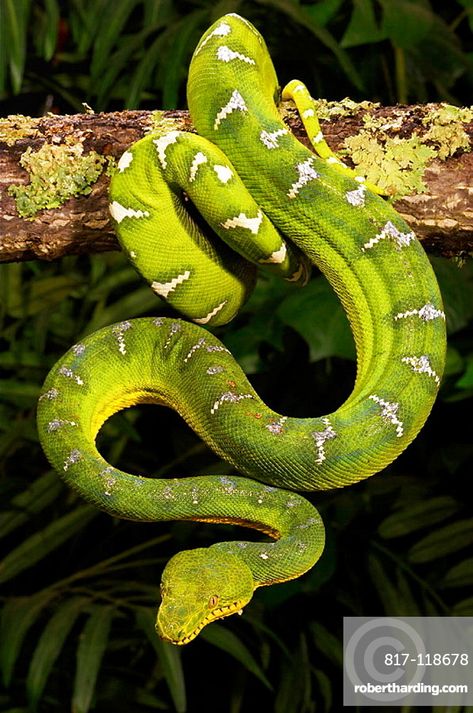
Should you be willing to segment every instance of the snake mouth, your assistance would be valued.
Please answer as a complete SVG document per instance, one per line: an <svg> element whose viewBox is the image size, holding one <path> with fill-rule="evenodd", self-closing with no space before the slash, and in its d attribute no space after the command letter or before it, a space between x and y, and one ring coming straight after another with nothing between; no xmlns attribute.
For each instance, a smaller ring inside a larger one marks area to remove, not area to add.
<svg viewBox="0 0 473 713"><path fill-rule="evenodd" d="M173 644L179 646L187 644L197 637L201 630L208 624L218 619L227 617L235 613L243 614L244 600L239 600L228 605L220 607L217 607L207 614L207 615L192 632L186 635L181 638L177 638L160 633L160 638Z"/></svg>

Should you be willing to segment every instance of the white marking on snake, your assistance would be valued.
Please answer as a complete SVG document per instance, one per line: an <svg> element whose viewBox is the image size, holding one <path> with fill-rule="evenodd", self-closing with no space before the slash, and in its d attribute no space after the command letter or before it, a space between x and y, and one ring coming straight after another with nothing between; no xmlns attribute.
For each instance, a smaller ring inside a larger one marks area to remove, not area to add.
<svg viewBox="0 0 473 713"><path fill-rule="evenodd" d="M438 318L445 320L445 313L441 310L437 309L432 303L427 303L419 309L408 310L404 312L401 312L395 315L394 318L396 320L407 318L413 316L418 316L422 320L426 322Z"/></svg>
<svg viewBox="0 0 473 713"><path fill-rule="evenodd" d="M77 356L78 356L82 355L85 351L85 345L81 343L78 343L72 347L72 352Z"/></svg>
<svg viewBox="0 0 473 713"><path fill-rule="evenodd" d="M264 131L266 130L261 131L260 136L260 140L268 149L272 149L279 148L278 137L279 137L288 133L287 129L281 128L283 129L278 129L272 132Z"/></svg>
<svg viewBox="0 0 473 713"><path fill-rule="evenodd" d="M312 157L296 165L299 174L299 178L291 187L287 194L287 196L291 199L295 198L298 194L301 188L311 181L319 178L319 174L315 170L312 165L313 159Z"/></svg>
<svg viewBox="0 0 473 713"><path fill-rule="evenodd" d="M402 357L401 362L408 364L415 373L425 373L433 379L438 386L440 383L440 378L436 372L432 368L429 359L426 355L423 355L419 357L414 356L410 357L408 356Z"/></svg>
<svg viewBox="0 0 473 713"><path fill-rule="evenodd" d="M78 424L74 421L63 419L54 419L48 423L47 427L47 431L50 433L60 429L64 426L67 425L75 427Z"/></svg>
<svg viewBox="0 0 473 713"><path fill-rule="evenodd" d="M124 333L132 327L132 323L128 321L125 321L121 323L112 327L112 334L117 338L119 351L122 355L126 355L126 346L124 337Z"/></svg>
<svg viewBox="0 0 473 713"><path fill-rule="evenodd" d="M44 393L39 397L38 401L42 401L44 399L51 400L55 400L59 394L59 390L58 389L53 387Z"/></svg>
<svg viewBox="0 0 473 713"><path fill-rule="evenodd" d="M247 399L252 399L254 395L248 394L236 394L233 392L225 392L216 400L210 410L210 412L213 416L216 412L223 403L236 403L242 400Z"/></svg>
<svg viewBox="0 0 473 713"><path fill-rule="evenodd" d="M193 345L190 349L187 355L184 359L184 362L187 363L191 357L195 352L196 351L205 345L205 338L201 337L196 344Z"/></svg>
<svg viewBox="0 0 473 713"><path fill-rule="evenodd" d="M82 380L80 376L76 375L73 370L66 366L61 366L58 373L66 377L71 379L81 386L84 385L84 381Z"/></svg>
<svg viewBox="0 0 473 713"><path fill-rule="evenodd" d="M221 182L225 184L233 177L233 173L229 167L224 165L214 164L213 168L218 178Z"/></svg>
<svg viewBox="0 0 473 713"><path fill-rule="evenodd" d="M122 205L117 201L113 201L109 206L109 210L111 215L116 222L119 223L125 218L138 218L149 217L149 211L137 210L131 208L127 208Z"/></svg>
<svg viewBox="0 0 473 713"><path fill-rule="evenodd" d="M118 162L117 167L119 172L122 173L130 166L133 160L133 154L129 151L125 151Z"/></svg>
<svg viewBox="0 0 473 713"><path fill-rule="evenodd" d="M227 62L237 59L249 64L256 65L255 61L251 58L245 55L238 52L231 50L227 45L223 45L218 48L217 53L217 60L229 63Z"/></svg>
<svg viewBox="0 0 473 713"><path fill-rule="evenodd" d="M210 353L213 352L226 352L230 354L231 353L229 349L228 349L222 345L210 345L206 347L206 351Z"/></svg>
<svg viewBox="0 0 473 713"><path fill-rule="evenodd" d="M205 324L209 322L226 304L228 300L225 300L219 304L204 317L198 318L194 318L193 321L199 324Z"/></svg>
<svg viewBox="0 0 473 713"><path fill-rule="evenodd" d="M314 116L315 114L314 109L310 108L303 111L302 116L304 118L309 118Z"/></svg>
<svg viewBox="0 0 473 713"><path fill-rule="evenodd" d="M281 417L281 418L266 425L265 428L273 434L278 435L283 434L284 425L287 419L286 415Z"/></svg>
<svg viewBox="0 0 473 713"><path fill-rule="evenodd" d="M173 335L181 331L182 327L181 323L176 321L171 324L168 337L164 345L164 348L167 348L171 342Z"/></svg>
<svg viewBox="0 0 473 713"><path fill-rule="evenodd" d="M231 33L231 27L227 23L223 22L215 28L200 44L195 51L194 55L198 54L212 37L220 37L225 36Z"/></svg>
<svg viewBox="0 0 473 713"><path fill-rule="evenodd" d="M336 438L337 435L330 423L329 418L323 418L322 421L326 427L323 431L315 431L311 434L314 438L317 450L317 454L316 463L320 464L326 459L325 450L325 442L331 439Z"/></svg>
<svg viewBox="0 0 473 713"><path fill-rule="evenodd" d="M111 475L114 471L114 467L108 466L99 473L99 477L103 478L105 481L105 489L104 494L108 496L112 496L112 487L117 483L117 478Z"/></svg>
<svg viewBox="0 0 473 713"><path fill-rule="evenodd" d="M172 485L167 485L163 490L163 497L167 500L175 500L175 496Z"/></svg>
<svg viewBox="0 0 473 713"><path fill-rule="evenodd" d="M347 191L345 195L347 202L351 205L355 207L361 207L365 205L366 191L366 186L361 185L356 189L351 191Z"/></svg>
<svg viewBox="0 0 473 713"><path fill-rule="evenodd" d="M403 422L399 420L398 415L399 403L387 401L372 393L368 398L381 406L381 417L392 424L396 427L396 433L397 437L401 437L404 433L403 428Z"/></svg>
<svg viewBox="0 0 473 713"><path fill-rule="evenodd" d="M214 130L217 130L223 120L234 111L238 110L242 112L248 111L246 104L243 98L239 92L235 88L230 99L225 106L223 106L219 112L218 112L214 122Z"/></svg>
<svg viewBox="0 0 473 713"><path fill-rule="evenodd" d="M336 165L340 165L345 167L345 165L340 159L335 156L330 156L326 158L326 162L329 164Z"/></svg>
<svg viewBox="0 0 473 713"><path fill-rule="evenodd" d="M166 154L167 149L171 144L176 143L177 139L181 132L179 131L171 131L162 136L158 138L153 140L157 150L158 158L163 169L166 169L167 165Z"/></svg>
<svg viewBox="0 0 473 713"><path fill-rule="evenodd" d="M298 92L307 90L306 89L306 87L302 84L298 84L293 90L293 92Z"/></svg>
<svg viewBox="0 0 473 713"><path fill-rule="evenodd" d="M415 240L415 236L413 232L403 233L390 221L388 221L383 228L377 235L362 246L362 251L368 250L381 241L385 239L391 239L400 250L403 247L409 246L412 241Z"/></svg>
<svg viewBox="0 0 473 713"><path fill-rule="evenodd" d="M321 131L319 131L312 139L312 143L319 143L323 141L324 139L324 137Z"/></svg>
<svg viewBox="0 0 473 713"><path fill-rule="evenodd" d="M162 283L155 281L151 282L151 287L154 292L163 297L167 298L170 292L173 292L177 286L181 284L190 278L191 273L188 269L186 271L176 276L166 283Z"/></svg>
<svg viewBox="0 0 473 713"><path fill-rule="evenodd" d="M225 371L224 367L220 365L216 365L214 366L210 366L205 372L209 375L213 375L221 373Z"/></svg>
<svg viewBox="0 0 473 713"><path fill-rule="evenodd" d="M258 232L263 219L263 214L261 210L259 210L257 216L253 218L249 218L246 214L242 212L237 216L228 219L223 223L220 225L225 229L235 228L239 227L249 229L255 236Z"/></svg>
<svg viewBox="0 0 473 713"><path fill-rule="evenodd" d="M82 459L82 455L79 450L75 449L74 448L66 459L64 463L63 470L67 471L70 466L78 462Z"/></svg>
<svg viewBox="0 0 473 713"><path fill-rule="evenodd" d="M280 248L272 253L267 259L262 259L258 261L262 264L267 264L269 263L274 264L279 264L285 261L287 250L286 243L282 243Z"/></svg>
<svg viewBox="0 0 473 713"><path fill-rule="evenodd" d="M218 479L224 487L223 488L223 492L227 494L229 494L234 493L237 489L237 485L234 480L233 480L227 476L222 476Z"/></svg>
<svg viewBox="0 0 473 713"><path fill-rule="evenodd" d="M208 158L203 153L199 151L194 157L191 165L189 177L189 182L194 182L199 166L208 162Z"/></svg>
<svg viewBox="0 0 473 713"><path fill-rule="evenodd" d="M265 560L269 558L269 556L266 552L262 552L259 554L260 558L261 558Z"/></svg>

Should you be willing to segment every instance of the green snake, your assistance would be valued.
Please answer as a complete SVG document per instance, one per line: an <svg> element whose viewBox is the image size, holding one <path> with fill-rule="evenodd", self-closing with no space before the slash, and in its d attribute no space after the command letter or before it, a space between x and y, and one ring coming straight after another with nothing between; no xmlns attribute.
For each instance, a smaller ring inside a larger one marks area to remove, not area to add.
<svg viewBox="0 0 473 713"><path fill-rule="evenodd" d="M306 88L294 81L281 94L296 101L317 155L297 141L280 118L278 81L267 49L259 32L245 19L231 13L221 18L205 33L194 52L188 76L188 107L198 135L177 131L148 135L124 152L110 186L111 212L122 247L156 293L197 324L163 317L130 320L102 329L72 347L49 373L39 400L38 423L41 441L48 458L67 483L86 499L114 516L140 521L187 520L238 524L255 528L270 537L260 542L222 542L176 554L163 570L157 630L161 637L176 644L189 643L208 622L242 610L258 587L297 578L315 564L324 547L324 528L316 508L294 490L308 491L347 486L380 471L404 450L423 426L436 397L445 361L445 316L435 276L420 244L395 209L334 157L323 140ZM202 326L227 323L252 290L257 265L279 273L286 280L305 283L311 263L321 269L335 289L348 315L357 348L357 377L351 396L333 413L317 418L296 418L275 413L262 402L225 346ZM128 474L108 464L96 449L95 438L105 420L120 409L144 402L170 405L220 455L246 477L209 475L177 479L155 479Z"/></svg>

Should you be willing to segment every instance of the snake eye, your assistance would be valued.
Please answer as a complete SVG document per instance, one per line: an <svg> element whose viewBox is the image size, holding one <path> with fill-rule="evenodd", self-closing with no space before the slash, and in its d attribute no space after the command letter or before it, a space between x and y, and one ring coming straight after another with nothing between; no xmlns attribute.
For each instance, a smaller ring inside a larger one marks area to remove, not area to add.
<svg viewBox="0 0 473 713"><path fill-rule="evenodd" d="M211 609L215 607L219 600L219 596L217 595L212 595L209 600L208 604L208 608Z"/></svg>

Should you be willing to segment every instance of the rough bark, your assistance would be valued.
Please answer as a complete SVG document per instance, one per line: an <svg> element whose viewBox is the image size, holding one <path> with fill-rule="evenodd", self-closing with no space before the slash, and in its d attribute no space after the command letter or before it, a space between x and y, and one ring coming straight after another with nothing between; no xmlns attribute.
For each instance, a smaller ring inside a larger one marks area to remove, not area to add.
<svg viewBox="0 0 473 713"><path fill-rule="evenodd" d="M71 198L58 208L42 210L32 218L22 218L18 214L14 198L7 191L8 186L27 184L30 177L18 162L27 147L37 152L45 142L60 145L66 140L81 142L85 153L93 150L99 154L116 158L132 143L149 131L153 118L150 111L126 111L105 114L82 114L67 116L48 116L32 121L25 132L15 118L3 124L0 134L0 262L31 259L52 260L65 255L87 253L118 249L108 213L107 189L109 177L104 172L92 186L90 194ZM394 205L416 232L427 250L447 256L464 256L473 254L473 152L459 152L446 160L434 159L423 176L428 192L403 198ZM396 117L398 134L406 138L416 131L422 131L423 106L385 107L370 109L373 119ZM346 137L357 133L362 128L364 111L360 110L352 116L337 118L321 123L325 137L335 152L341 148ZM160 121L173 128L192 130L188 113L183 111L160 112ZM304 141L304 134L299 121L286 112L286 119L294 133ZM473 146L473 123L462 125Z"/></svg>

